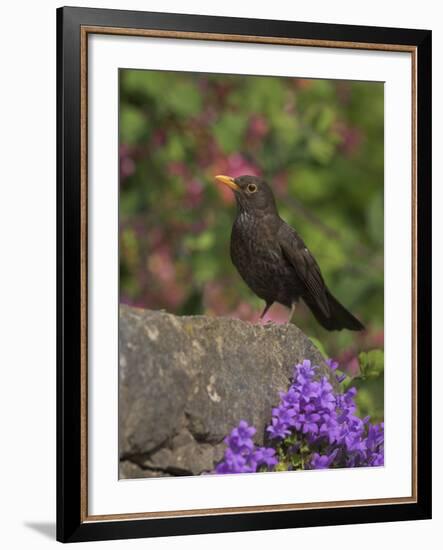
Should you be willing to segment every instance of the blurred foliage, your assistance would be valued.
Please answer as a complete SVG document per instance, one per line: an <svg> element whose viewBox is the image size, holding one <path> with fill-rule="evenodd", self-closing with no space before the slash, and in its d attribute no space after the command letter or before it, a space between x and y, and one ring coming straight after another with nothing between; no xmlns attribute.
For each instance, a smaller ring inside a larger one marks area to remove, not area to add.
<svg viewBox="0 0 443 550"><path fill-rule="evenodd" d="M381 350L372 350L368 352L363 352L359 354L360 371L359 378L364 379L377 379L383 374L384 370L384 352Z"/></svg>
<svg viewBox="0 0 443 550"><path fill-rule="evenodd" d="M358 356L359 369L358 373L354 373L353 378L346 378L344 382L344 387L347 388L353 385L358 391L356 397L356 402L358 410L358 416L363 417L370 416L372 422L377 423L383 421L384 417L384 351L379 349L374 349L367 352L361 352Z"/></svg>
<svg viewBox="0 0 443 550"><path fill-rule="evenodd" d="M227 315L255 321L264 305L242 281L229 260L230 229L235 215L234 199L230 190L214 183L215 174L226 174L234 177L244 174L264 175L273 187L282 217L299 231L318 261L330 290L368 327L362 335L346 331L329 333L321 328L303 304L297 308L294 321L302 330L322 345L323 352L338 359L352 377L359 369L358 352L383 347L383 233L384 107L383 84L370 82L315 80L279 77L233 76L124 69L120 73L120 301L153 309L165 309L177 314ZM288 314L274 305L274 320Z"/></svg>

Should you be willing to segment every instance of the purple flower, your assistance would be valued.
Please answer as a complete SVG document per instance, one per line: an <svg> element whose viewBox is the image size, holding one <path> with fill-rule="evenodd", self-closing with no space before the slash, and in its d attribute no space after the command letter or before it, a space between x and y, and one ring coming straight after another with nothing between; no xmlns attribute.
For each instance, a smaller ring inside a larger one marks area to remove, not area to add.
<svg viewBox="0 0 443 550"><path fill-rule="evenodd" d="M369 424L367 440L366 441L366 458L370 466L384 466L384 423L382 423L378 425L373 425Z"/></svg>
<svg viewBox="0 0 443 550"><path fill-rule="evenodd" d="M221 474L240 473L247 473L256 472L259 467L264 466L271 469L278 461L275 455L275 449L263 447L256 448L252 438L257 430L242 419L239 423L224 440L228 446L225 451L223 459L215 468L215 473Z"/></svg>
<svg viewBox="0 0 443 550"><path fill-rule="evenodd" d="M275 457L276 452L274 448L259 447L254 453L254 459L258 466L263 465L270 467L275 466L278 462L276 455Z"/></svg>
<svg viewBox="0 0 443 550"><path fill-rule="evenodd" d="M216 467L216 473L246 473L252 471L251 467L248 464L247 458L241 454L235 452L229 448L225 452L224 461Z"/></svg>
<svg viewBox="0 0 443 550"><path fill-rule="evenodd" d="M326 361L325 361L330 368L334 371L339 367L339 363L331 359L326 359ZM341 374L343 375L336 375L336 379L340 385L345 379L346 377L346 374Z"/></svg>
<svg viewBox="0 0 443 550"><path fill-rule="evenodd" d="M312 456L317 455L321 458L315 458L315 464L327 463L326 455L316 451L326 445L333 446L337 451L336 455L346 457L345 462L347 466L374 465L382 463L382 449L380 443L383 439L383 430L379 427L375 428L369 423L369 418L361 419L355 415L356 408L355 399L357 391L353 386L343 393L336 392L326 377L314 378L318 368L306 360L295 366L293 382L287 392L280 393L280 404L272 410L273 418L267 430L272 439L283 440L292 434L304 440L312 450ZM339 367L336 362L329 360L328 365L334 372ZM295 448L294 443L290 449Z"/></svg>
<svg viewBox="0 0 443 550"><path fill-rule="evenodd" d="M238 434L238 437L245 439L252 438L255 434L257 429L252 426L249 426L247 422L243 420L242 419L239 423L238 427L233 430L233 434Z"/></svg>
<svg viewBox="0 0 443 550"><path fill-rule="evenodd" d="M271 424L266 429L272 439L283 439L291 433L287 424L282 423L279 419L274 417L271 422Z"/></svg>
<svg viewBox="0 0 443 550"><path fill-rule="evenodd" d="M306 415L302 424L302 430L300 430L304 433L308 433L317 434L319 430L319 428L318 423L321 418L319 414L317 413L311 413Z"/></svg>
<svg viewBox="0 0 443 550"><path fill-rule="evenodd" d="M238 427L234 428L229 436L225 439L225 443L232 449L237 452L240 452L253 449L254 445L252 438L255 434L256 430L253 426L249 426L247 422L242 419L239 423Z"/></svg>
<svg viewBox="0 0 443 550"><path fill-rule="evenodd" d="M331 370L335 371L338 367L339 366L338 362L337 362L332 359L326 359L326 363L331 369Z"/></svg>
<svg viewBox="0 0 443 550"><path fill-rule="evenodd" d="M299 408L300 394L292 387L291 387L288 392L284 393L285 392L280 392L281 401L282 405L296 408L297 409Z"/></svg>
<svg viewBox="0 0 443 550"><path fill-rule="evenodd" d="M320 381L320 386L317 401L317 406L321 409L334 410L336 406L336 398L333 393L333 389L330 383L324 378Z"/></svg>
<svg viewBox="0 0 443 550"><path fill-rule="evenodd" d="M377 425L369 425L367 440L367 444L370 449L374 450L384 443L384 423Z"/></svg>
<svg viewBox="0 0 443 550"><path fill-rule="evenodd" d="M311 458L310 467L313 469L326 469L330 467L337 455L339 449L337 448L329 454L321 455L317 453L313 453Z"/></svg>
<svg viewBox="0 0 443 550"><path fill-rule="evenodd" d="M293 423L293 418L296 414L296 411L281 404L279 407L273 409L272 412L273 416L278 419L281 424L285 424L290 425Z"/></svg>
<svg viewBox="0 0 443 550"><path fill-rule="evenodd" d="M338 441L340 433L340 426L337 421L336 415L335 413L329 414L325 413L327 414L323 414L319 429L319 433L318 434L320 438L325 438L329 444L331 444Z"/></svg>
<svg viewBox="0 0 443 550"><path fill-rule="evenodd" d="M320 368L306 360L294 367L293 381L286 392L280 392L280 403L272 409L272 420L265 430L267 436L273 443L273 447L256 447L253 441L256 430L243 419L225 440L228 447L225 452L224 458L216 468L216 473L237 473L254 472L261 468L273 469L279 462L276 451L288 469L310 468L315 469L338 467L382 466L384 462L384 424L372 425L368 416L362 419L356 415L357 407L355 401L357 391L354 386L343 392L337 391L325 376L316 375ZM329 366L334 373L339 366L336 362L328 361Z"/></svg>
<svg viewBox="0 0 443 550"><path fill-rule="evenodd" d="M294 372L294 379L301 385L305 384L313 379L315 373L314 371L316 367L311 366L311 362L308 360L304 360L302 364L296 365Z"/></svg>
<svg viewBox="0 0 443 550"><path fill-rule="evenodd" d="M376 453L371 455L369 458L369 465L372 466L384 466L384 454L385 453L381 452L380 453Z"/></svg>

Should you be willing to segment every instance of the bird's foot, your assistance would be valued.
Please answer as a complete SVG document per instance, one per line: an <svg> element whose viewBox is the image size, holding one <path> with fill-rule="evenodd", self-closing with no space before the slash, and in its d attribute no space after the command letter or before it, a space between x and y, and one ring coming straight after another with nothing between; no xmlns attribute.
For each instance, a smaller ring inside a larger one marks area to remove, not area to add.
<svg viewBox="0 0 443 550"><path fill-rule="evenodd" d="M290 310L289 317L287 321L288 324L290 324L294 315L294 314L296 307L297 304L295 303L291 306Z"/></svg>
<svg viewBox="0 0 443 550"><path fill-rule="evenodd" d="M265 316L260 316L258 320L257 324L263 326L267 326L271 325L276 324L274 320Z"/></svg>

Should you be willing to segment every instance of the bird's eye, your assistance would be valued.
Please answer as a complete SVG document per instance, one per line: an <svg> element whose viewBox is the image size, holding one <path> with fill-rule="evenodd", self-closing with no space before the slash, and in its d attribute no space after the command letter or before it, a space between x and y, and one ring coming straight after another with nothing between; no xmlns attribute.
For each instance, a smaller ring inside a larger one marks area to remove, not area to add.
<svg viewBox="0 0 443 550"><path fill-rule="evenodd" d="M247 189L249 193L253 193L257 191L257 186L254 184L249 184L247 187Z"/></svg>

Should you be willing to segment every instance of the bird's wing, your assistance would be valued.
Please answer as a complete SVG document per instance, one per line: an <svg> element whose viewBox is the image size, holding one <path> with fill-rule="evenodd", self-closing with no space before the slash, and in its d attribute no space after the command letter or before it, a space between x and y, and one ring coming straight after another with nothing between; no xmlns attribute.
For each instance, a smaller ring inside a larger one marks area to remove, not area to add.
<svg viewBox="0 0 443 550"><path fill-rule="evenodd" d="M294 269L297 277L304 288L305 288L310 300L314 299L324 314L329 317L330 311L325 284L319 267L315 259L309 251L304 242L294 229L283 222L278 232L278 240L284 256Z"/></svg>

